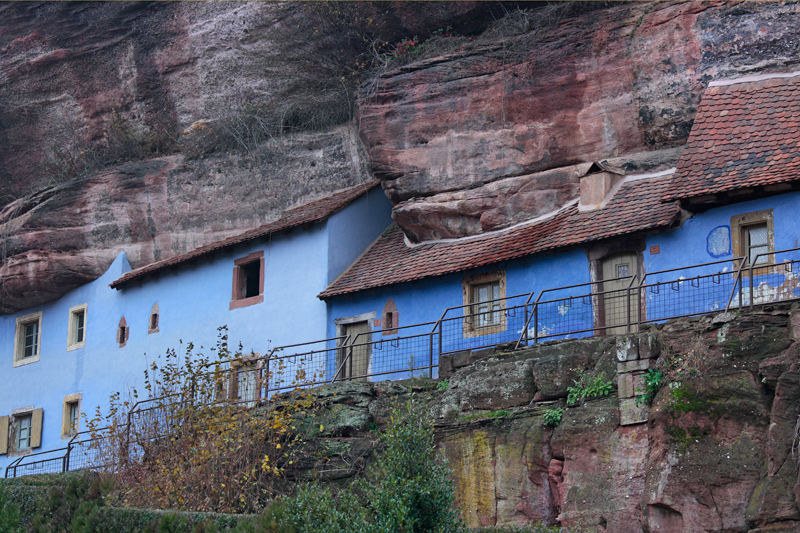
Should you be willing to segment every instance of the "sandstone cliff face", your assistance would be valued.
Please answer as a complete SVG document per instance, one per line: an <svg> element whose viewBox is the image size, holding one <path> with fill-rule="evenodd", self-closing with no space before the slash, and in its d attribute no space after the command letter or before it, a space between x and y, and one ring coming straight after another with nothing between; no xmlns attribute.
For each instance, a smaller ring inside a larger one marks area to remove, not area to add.
<svg viewBox="0 0 800 533"><path fill-rule="evenodd" d="M255 2L119 3L10 3L0 6L0 202L2 285L0 312L7 313L44 303L101 274L120 251L126 251L134 268L262 224L294 205L370 178L357 132L348 123L309 133L283 133L240 120L243 113L258 107L277 107L286 89L307 74L298 62L275 65L275 60L299 35L274 29L316 16L308 6ZM503 5L467 2L447 4L363 3L356 6L361 19L376 21L374 34L388 40L453 23L461 31L478 31L503 10ZM336 41L336 35L316 35L310 31L305 36L312 51ZM105 166L77 180L68 178L79 172ZM15 201L25 191L39 191Z"/></svg>
<svg viewBox="0 0 800 533"><path fill-rule="evenodd" d="M0 213L0 228L3 232L2 294L0 298L0 312L9 313L53 300L73 288L100 276L123 250L134 268L179 254L258 226L275 218L284 210L336 190L366 181L369 177L358 155L359 144L354 130L345 127L328 133L297 135L261 145L257 153L257 165L253 157L230 154L190 160L181 155L125 164L109 171L48 188L7 205Z"/></svg>
<svg viewBox="0 0 800 533"><path fill-rule="evenodd" d="M640 154L636 161L621 160L629 174L674 166L677 159L649 158L651 151L681 146L687 139L701 94L711 80L773 70L792 70L798 55L787 43L797 42L800 14L796 5L696 2L647 4L633 2L564 21L553 28L460 49L448 55L418 62L382 75L375 93L359 101L361 131L370 153L375 174L383 178L385 191L396 204L394 218L417 240L474 234L516 222L515 215L532 217L552 209L555 204L578 194L566 176L555 185L543 170L569 166L577 163ZM496 194L498 188L519 187L520 180L537 193L507 207L505 196ZM514 215L477 217L476 212L505 210Z"/></svg>
<svg viewBox="0 0 800 533"><path fill-rule="evenodd" d="M41 163L103 144L103 135L117 112L133 131L160 135L168 141L196 122L235 115L248 106L279 107L284 88L309 75L309 64L290 60L292 46L308 43L309 57L327 47L341 47L343 56L352 52L345 41L338 41L333 26L318 21L326 13L311 6L263 2L130 2L96 3L30 2L3 4L0 8L0 193L24 191L29 181L40 183ZM420 4L366 2L349 7L351 15L366 26L364 34L391 41L451 24L461 31L478 31L504 10L503 5L472 2ZM304 24L297 35L280 27ZM275 57L285 53L286 62L276 64ZM309 98L307 108L318 104Z"/></svg>
<svg viewBox="0 0 800 533"><path fill-rule="evenodd" d="M309 76L301 61L277 61L296 44L283 31L299 20L319 20L306 4L287 8L260 2L179 3L7 3L0 9L0 204L25 191L51 187L6 207L2 219L5 312L36 305L100 274L119 250L126 249L136 267L274 218L284 206L365 179L369 169L382 178L385 192L396 203L394 215L412 240L466 236L500 228L555 210L578 194L578 181L588 162L606 158L634 173L673 167L690 129L698 99L709 80L757 72L791 70L796 63L800 10L794 3L630 3L612 6L519 33L504 27L451 51L389 70L365 86L354 102L324 95L335 90L325 85L308 104L328 109L335 123L355 108L357 119L346 134L346 125L300 134L275 133L238 120L247 109L268 109L275 116L298 82ZM460 34L476 34L500 17L503 5L476 3L405 4L399 3L340 4L355 10L372 37L393 41L451 26ZM302 29L311 53L334 50L329 60L355 61L346 40L336 40L336 31L316 34L313 24ZM153 178L124 179L127 188L112 201L97 201L97 184L117 181L128 172ZM176 173L192 184L179 189L153 185ZM103 167L110 168L67 183L69 173ZM96 216L83 213L76 222L77 204L99 208ZM168 206L148 220L147 206ZM286 113L303 113L302 98ZM120 169L128 160L155 158ZM118 227L120 231L97 230L96 225Z"/></svg>
<svg viewBox="0 0 800 533"><path fill-rule="evenodd" d="M370 452L363 435L373 424L386 424L390 407L406 402L410 393L435 416L437 441L453 468L457 499L470 526L512 524L537 520L578 530L621 533L704 531L714 533L792 531L800 529L800 475L793 452L800 401L800 310L766 309L751 313L675 321L646 331L660 341L660 355L655 366L670 375L649 409L649 422L620 426L620 400L615 393L568 408L555 430L543 424L546 410L564 406L568 388L581 372L616 382L616 353L614 337L552 342L510 353L483 354L480 360L456 370L449 378L449 389L441 393L423 380L388 383L341 383L324 392L322 403L329 402L328 438L336 442L330 449L345 450L330 463L331 479L341 479L362 470Z"/></svg>

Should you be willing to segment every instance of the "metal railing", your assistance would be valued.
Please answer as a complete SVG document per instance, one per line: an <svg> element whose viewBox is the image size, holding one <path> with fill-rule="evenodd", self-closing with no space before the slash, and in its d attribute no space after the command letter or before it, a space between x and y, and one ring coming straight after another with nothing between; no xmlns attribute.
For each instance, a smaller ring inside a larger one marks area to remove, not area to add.
<svg viewBox="0 0 800 533"><path fill-rule="evenodd" d="M345 380L360 380L376 377L382 377L388 379L402 379L427 374L430 378L438 364L438 344L434 342L435 335L427 329L435 322L423 323L356 334L352 341L342 343L337 351L336 370L330 382Z"/></svg>
<svg viewBox="0 0 800 533"><path fill-rule="evenodd" d="M535 298L533 292L446 308L437 321L370 331L352 336L347 335L273 348L267 356L249 358L245 356L231 367L216 367L212 373L214 392L191 391L188 398L166 396L139 401L127 413L124 453L127 458L142 457L147 443L165 437L161 433L179 428L182 402L205 400L206 404L238 405L248 408L264 404L276 394L348 380L400 379L422 375L434 377L441 355L505 345L516 348L541 341L589 335L634 332L644 324L763 304L800 299L800 247L759 254L750 262L741 257L646 273L640 278L636 275L541 290ZM6 478L37 473L60 472L96 466L99 459L99 438L77 438L85 433L74 436L64 448L31 454L16 459L6 469ZM160 429L154 435L147 426Z"/></svg>
<svg viewBox="0 0 800 533"><path fill-rule="evenodd" d="M27 454L18 458L8 465L5 470L5 478L14 478L27 475L59 473L99 466L97 442L99 438L96 433L93 437L89 431L76 433L68 442L67 446L52 450Z"/></svg>

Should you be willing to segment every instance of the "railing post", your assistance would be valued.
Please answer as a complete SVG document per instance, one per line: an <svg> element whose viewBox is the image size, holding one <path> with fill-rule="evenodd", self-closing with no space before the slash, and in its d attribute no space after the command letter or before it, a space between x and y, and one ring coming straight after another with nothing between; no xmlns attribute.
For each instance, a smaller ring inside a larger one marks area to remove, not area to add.
<svg viewBox="0 0 800 533"><path fill-rule="evenodd" d="M537 301L534 305L533 313L534 333L534 344L538 344L538 297ZM540 295L541 297L541 292Z"/></svg>
<svg viewBox="0 0 800 533"><path fill-rule="evenodd" d="M443 348L443 338L442 325L442 321L440 320L438 324L438 330L439 328L438 337L439 357L441 358Z"/></svg>
<svg viewBox="0 0 800 533"><path fill-rule="evenodd" d="M63 471L64 473L69 472L70 460L71 453L72 447L72 438L68 443L67 447L67 451L64 458Z"/></svg>
<svg viewBox="0 0 800 533"><path fill-rule="evenodd" d="M432 334L433 333L429 334L429 376L432 380L433 376L433 339Z"/></svg>
<svg viewBox="0 0 800 533"><path fill-rule="evenodd" d="M626 291L626 304L627 308L626 313L626 333L631 333L631 312L630 314L631 308L631 292L630 285Z"/></svg>
<svg viewBox="0 0 800 533"><path fill-rule="evenodd" d="M741 275L740 276L741 272L740 270L738 277L739 292L739 310L741 311L743 303L742 286L743 281ZM737 284L734 284L734 291L735 289L735 285Z"/></svg>
<svg viewBox="0 0 800 533"><path fill-rule="evenodd" d="M523 333L524 345L528 347L528 331L527 333L528 327L528 307L529 303L527 301L524 307L524 314ZM531 299L529 297L528 301Z"/></svg>
<svg viewBox="0 0 800 533"><path fill-rule="evenodd" d="M643 299L642 296L642 285L644 281L644 277L643 279L637 286L637 291L636 295L637 301L637 307L638 311L637 316L637 332L641 331L642 318L646 310L644 308L642 304Z"/></svg>

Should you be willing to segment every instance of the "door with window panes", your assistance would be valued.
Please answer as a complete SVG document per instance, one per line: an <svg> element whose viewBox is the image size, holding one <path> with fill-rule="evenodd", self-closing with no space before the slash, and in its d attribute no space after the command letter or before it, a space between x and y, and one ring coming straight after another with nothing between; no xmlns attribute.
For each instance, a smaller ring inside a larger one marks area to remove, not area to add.
<svg viewBox="0 0 800 533"><path fill-rule="evenodd" d="M233 367L235 382L233 390L236 400L249 407L253 406L261 396L261 382L260 369L256 361L243 361Z"/></svg>
<svg viewBox="0 0 800 533"><path fill-rule="evenodd" d="M629 291L632 279L638 270L637 253L620 253L608 257L602 260L602 276L604 281L602 285L603 294L602 299L603 310L602 317L602 326L605 326L606 334L622 334L627 332L626 324L632 322L630 332L637 332L637 325L632 323L638 321L639 317L638 292L634 289Z"/></svg>

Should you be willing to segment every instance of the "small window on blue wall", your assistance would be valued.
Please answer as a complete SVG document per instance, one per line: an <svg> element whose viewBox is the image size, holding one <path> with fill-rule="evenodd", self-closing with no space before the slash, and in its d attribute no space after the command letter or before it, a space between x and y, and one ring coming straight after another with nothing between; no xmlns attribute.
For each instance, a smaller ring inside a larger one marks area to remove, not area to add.
<svg viewBox="0 0 800 533"><path fill-rule="evenodd" d="M232 296L230 304L231 310L263 302L264 280L264 255L263 251L258 251L250 254L234 261Z"/></svg>
<svg viewBox="0 0 800 533"><path fill-rule="evenodd" d="M85 347L86 332L87 304L84 304L70 307L69 312L68 337L67 342L67 351L79 349Z"/></svg>
<svg viewBox="0 0 800 533"><path fill-rule="evenodd" d="M260 295L259 294L260 261L254 261L240 267L241 271L241 287L242 289L241 298L248 298Z"/></svg>

